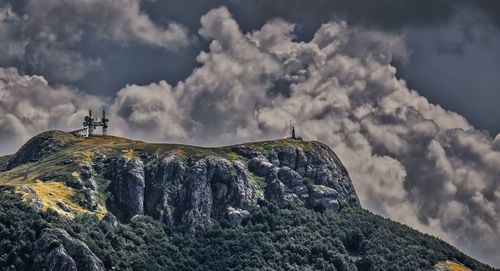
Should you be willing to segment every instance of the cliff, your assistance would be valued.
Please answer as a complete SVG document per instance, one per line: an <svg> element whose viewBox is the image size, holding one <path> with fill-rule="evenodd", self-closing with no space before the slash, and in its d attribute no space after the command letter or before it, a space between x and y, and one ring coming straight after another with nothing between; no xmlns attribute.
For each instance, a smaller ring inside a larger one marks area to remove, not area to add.
<svg viewBox="0 0 500 271"><path fill-rule="evenodd" d="M36 136L29 141L16 153L3 162L0 182L15 186L20 193L40 208L52 208L64 215L72 216L79 212L95 213L100 216L115 216L123 220L137 214L148 215L164 223L170 228L192 232L210 225L215 218L227 219L232 223L238 224L248 216L248 210L260 200L271 201L282 207L298 204L317 209L337 212L345 206L361 207L346 169L332 150L322 143L301 141L289 139L252 143L216 148L208 148L170 144L152 144L109 136L100 136L84 139L59 131L49 131ZM65 197L54 202L49 193L63 193Z"/></svg>

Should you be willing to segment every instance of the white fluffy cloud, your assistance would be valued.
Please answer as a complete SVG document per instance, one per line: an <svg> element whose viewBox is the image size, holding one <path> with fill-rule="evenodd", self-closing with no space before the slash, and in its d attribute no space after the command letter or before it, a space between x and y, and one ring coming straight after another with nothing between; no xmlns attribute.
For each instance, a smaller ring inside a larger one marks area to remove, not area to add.
<svg viewBox="0 0 500 271"><path fill-rule="evenodd" d="M494 139L476 130L461 116L429 103L427 99L407 87L405 81L396 77L396 68L390 64L394 58L405 60L408 51L403 37L349 26L342 22L332 22L322 25L310 42L296 42L293 35L294 25L278 19L269 22L258 31L243 33L226 8L214 9L201 18L201 36L211 41L209 51L200 53L198 59L200 66L185 80L172 87L164 81L144 86L130 85L119 91L111 106L112 132L141 139L213 145L286 136L288 120L292 120L306 140L319 140L329 144L346 164L363 205L373 211L416 228L437 235L460 247L472 255L500 266L500 135ZM48 112L43 103L39 105L33 97L20 95L17 101L0 103L0 130L2 133L27 134L50 126L24 123L32 115L45 120L56 113L37 113L38 110L16 110L14 104L35 103L40 112ZM73 99L84 99L76 91L50 87L43 78L20 76L10 70L13 75L0 86L1 95L13 89L7 81L36 81L41 86L38 91L26 91L34 96L37 92L57 93L57 102L48 101L55 108L58 106L73 113L92 104L76 104Z"/></svg>
<svg viewBox="0 0 500 271"><path fill-rule="evenodd" d="M81 125L83 116L87 113L85 108L100 108L103 104L101 100L95 97L81 94L74 90L63 86L50 86L46 80L40 76L28 76L20 75L16 69L12 68L0 68L0 137L2 140L0 143L0 149L2 154L11 153L15 150L35 133L49 129L60 129L77 128Z"/></svg>
<svg viewBox="0 0 500 271"><path fill-rule="evenodd" d="M183 113L177 102L171 87L164 81L162 81L157 84L153 83L147 86L147 91L144 91L144 87L134 85L128 86L118 92L111 110L117 117L117 133L124 135L130 134L139 138L155 140L175 138L179 140L187 137L186 131L182 125L184 118Z"/></svg>

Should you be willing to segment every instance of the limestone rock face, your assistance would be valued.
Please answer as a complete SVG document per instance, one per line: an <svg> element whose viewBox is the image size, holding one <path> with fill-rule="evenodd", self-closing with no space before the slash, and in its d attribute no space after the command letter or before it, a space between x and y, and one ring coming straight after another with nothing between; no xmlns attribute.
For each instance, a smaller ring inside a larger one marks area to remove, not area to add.
<svg viewBox="0 0 500 271"><path fill-rule="evenodd" d="M339 204L337 199L338 197L338 192L334 189L321 185L311 185L310 190L310 197L309 201L312 206L320 208L329 210L338 211L339 209Z"/></svg>
<svg viewBox="0 0 500 271"><path fill-rule="evenodd" d="M126 220L135 215L147 215L162 222L169 228L192 232L205 228L218 219L225 219L236 225L243 221L248 211L257 206L259 199L273 202L281 208L299 204L327 211L337 212L345 206L356 207L360 205L347 171L331 149L322 143L293 140L281 140L253 143L217 148L205 148L190 146L159 144L152 144L113 137L95 137L84 140L57 130L38 135L26 143L16 154L1 160L4 172L15 171L18 165L30 162L41 164L32 175L41 174L36 178L43 181L62 181L75 192L76 203L90 212L97 212L102 205L118 220L109 220L114 224L120 220ZM68 212L74 212L67 206L59 203L56 208ZM55 259L64 257L63 249L54 251ZM53 166L57 166L45 173L44 166ZM27 188L26 193L35 193ZM68 255L73 255L64 247ZM21 176L27 172L19 172ZM36 205L42 206L39 201Z"/></svg>
<svg viewBox="0 0 500 271"><path fill-rule="evenodd" d="M112 213L108 212L108 214L107 212L103 218L104 221L108 222L111 226L115 227L118 226L119 223L117 219Z"/></svg>
<svg viewBox="0 0 500 271"><path fill-rule="evenodd" d="M237 226L241 224L243 220L250 216L250 212L246 210L231 208L233 207L229 207L227 213L228 219L231 224Z"/></svg>
<svg viewBox="0 0 500 271"><path fill-rule="evenodd" d="M122 157L110 162L107 175L112 181L112 191L118 202L137 214L146 214L164 222L169 227L177 227L191 232L203 228L211 223L213 217L224 214L227 206L233 206L237 208L247 208L256 203L255 188L249 183L245 167L242 163L211 156L195 161L186 157L178 157L174 155L149 157L144 164L137 159L126 161Z"/></svg>
<svg viewBox="0 0 500 271"><path fill-rule="evenodd" d="M84 270L96 271L105 270L104 266L100 259L91 251L85 243L69 235L65 230L57 228L43 230L41 237L34 243L33 254L34 261L33 266L34 270L41 270L52 271L65 270L69 271Z"/></svg>
<svg viewBox="0 0 500 271"><path fill-rule="evenodd" d="M159 153L130 158L124 157L109 157L106 163L102 163L102 157L96 158L97 172L105 172L104 176L111 181L110 189L116 204L126 207L131 214L145 214L161 221L171 228L192 232L202 229L209 225L217 218L226 218L233 224L237 225L246 217L249 209L256 204L259 198L271 201L283 208L293 204L305 204L312 207L337 212L345 205L359 208L360 204L346 170L333 152L325 145L315 142L309 142L306 148L295 144L286 144L265 149L249 144L231 147L231 151L239 156L238 160L219 155L209 155L201 157L190 155L180 155L174 152Z"/></svg>
<svg viewBox="0 0 500 271"><path fill-rule="evenodd" d="M137 214L142 214L144 211L144 199L145 181L144 164L139 158L128 159L124 157L121 157L112 161L110 165L109 176L113 181L112 185L114 194L120 204L126 207L131 211Z"/></svg>
<svg viewBox="0 0 500 271"><path fill-rule="evenodd" d="M62 245L60 245L53 249L48 253L44 262L45 268L47 270L53 270L74 271L78 271L76 263L67 253L65 249Z"/></svg>
<svg viewBox="0 0 500 271"><path fill-rule="evenodd" d="M351 181L345 168L335 154L325 145L318 142L313 142L308 144L307 148L302 148L292 145L276 147L271 150L265 155L258 153L246 146L242 148L236 147L234 151L250 159L248 168L252 172L257 175L265 178L267 186L265 195L267 199L275 201L278 205L283 206L290 204L297 203L297 199L304 202L310 203L314 206L319 205L327 210L338 211L340 201L344 202L350 206L359 207L360 204ZM320 186L325 189L319 189Z"/></svg>

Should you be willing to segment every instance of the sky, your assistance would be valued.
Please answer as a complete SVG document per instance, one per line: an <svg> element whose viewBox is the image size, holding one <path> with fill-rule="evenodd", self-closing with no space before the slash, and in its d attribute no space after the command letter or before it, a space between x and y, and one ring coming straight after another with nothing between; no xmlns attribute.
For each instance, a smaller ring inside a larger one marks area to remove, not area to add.
<svg viewBox="0 0 500 271"><path fill-rule="evenodd" d="M110 119L110 133L151 142L171 142L214 146L283 137L287 135L287 125L291 120L306 140L319 140L329 145L346 165L363 206L371 211L448 241L466 253L493 266L500 267L500 117L500 85L497 80L500 67L500 2L493 0L446 0L420 1L398 0L274 0L197 0L175 1L133 0L0 0L0 155L13 153L29 138L40 132L51 129L73 130L80 127L87 110L107 108Z"/></svg>

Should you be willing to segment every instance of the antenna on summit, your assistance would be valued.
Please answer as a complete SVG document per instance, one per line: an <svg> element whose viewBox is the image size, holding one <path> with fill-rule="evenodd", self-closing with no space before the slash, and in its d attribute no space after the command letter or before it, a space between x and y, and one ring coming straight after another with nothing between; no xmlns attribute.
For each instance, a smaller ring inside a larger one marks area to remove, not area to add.
<svg viewBox="0 0 500 271"><path fill-rule="evenodd" d="M290 123L289 127L290 131L290 137L288 138L292 139L297 140L302 140L302 137L297 134L295 128L296 127L292 125L292 121L290 119Z"/></svg>
<svg viewBox="0 0 500 271"><path fill-rule="evenodd" d="M102 136L107 135L107 130L109 126L109 120L110 119L106 118L106 113L104 109L103 108L101 119L100 121L92 115L92 110L88 111L88 115L84 117L84 121L83 124L84 128L79 130L71 131L72 134L79 137L86 137L93 136L94 132L97 127L101 127L102 129Z"/></svg>
<svg viewBox="0 0 500 271"><path fill-rule="evenodd" d="M107 135L107 131L109 120L110 119L106 118L106 113L104 109L103 108L101 120L102 130L102 135Z"/></svg>

